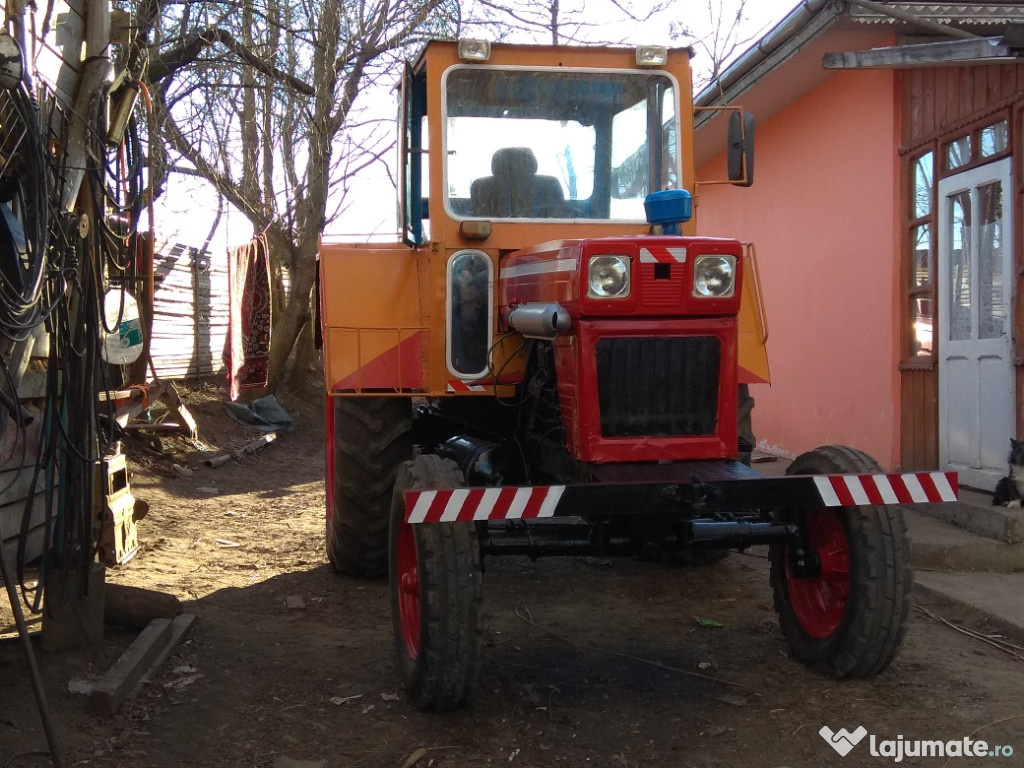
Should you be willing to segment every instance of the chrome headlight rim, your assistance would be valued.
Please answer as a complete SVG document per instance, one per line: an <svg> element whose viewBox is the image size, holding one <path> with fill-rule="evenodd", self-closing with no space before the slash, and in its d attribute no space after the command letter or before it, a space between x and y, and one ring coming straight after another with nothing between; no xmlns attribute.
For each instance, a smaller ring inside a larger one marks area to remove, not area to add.
<svg viewBox="0 0 1024 768"><path fill-rule="evenodd" d="M595 299L621 299L626 298L631 294L630 273L630 259L627 255L619 254L597 254L589 257L587 272L587 297Z"/></svg>
<svg viewBox="0 0 1024 768"><path fill-rule="evenodd" d="M693 296L702 299L725 299L734 296L736 286L737 260L736 256L725 254L700 254L693 261Z"/></svg>

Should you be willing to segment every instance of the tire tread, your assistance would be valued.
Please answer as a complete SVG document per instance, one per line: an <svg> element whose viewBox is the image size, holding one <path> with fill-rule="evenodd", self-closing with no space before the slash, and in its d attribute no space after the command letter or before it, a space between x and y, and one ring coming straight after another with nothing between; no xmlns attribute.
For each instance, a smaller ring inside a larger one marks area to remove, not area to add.
<svg viewBox="0 0 1024 768"><path fill-rule="evenodd" d="M400 672L410 697L421 708L443 711L455 709L467 702L476 686L480 667L482 576L480 552L475 528L465 523L439 523L414 526L419 563L421 627L419 654L416 659L410 659L405 648L397 602L397 576L392 574L392 610ZM423 455L403 465L396 480L391 520L392 526L408 525L399 517L404 510L404 490L416 488L442 489L462 487L464 483L461 472L454 462L431 455ZM396 547L397 532L392 530L391 547Z"/></svg>
<svg viewBox="0 0 1024 768"><path fill-rule="evenodd" d="M851 584L846 616L834 636L820 641L805 634L789 606L783 546L772 546L771 571L775 609L780 618L780 624L797 657L833 677L865 679L875 677L886 669L899 652L907 630L912 605L913 575L911 546L902 514L897 506L861 506L846 509L846 526L851 562ZM863 452L847 446L830 445L802 454L795 459L786 474L865 473L882 472L877 463Z"/></svg>
<svg viewBox="0 0 1024 768"><path fill-rule="evenodd" d="M336 571L353 576L375 578L387 575L389 509L397 468L412 455L412 408L407 398L377 397L340 397L334 399L334 434L327 437L334 452L334 499L328 498L327 547L329 558Z"/></svg>

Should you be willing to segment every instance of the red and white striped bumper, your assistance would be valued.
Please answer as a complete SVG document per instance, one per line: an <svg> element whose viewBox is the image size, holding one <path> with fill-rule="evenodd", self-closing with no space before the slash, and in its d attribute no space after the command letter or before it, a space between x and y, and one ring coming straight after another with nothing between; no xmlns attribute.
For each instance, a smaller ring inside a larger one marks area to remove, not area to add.
<svg viewBox="0 0 1024 768"><path fill-rule="evenodd" d="M813 478L820 494L823 506L836 507L908 503L951 502L958 499L958 484L957 473L932 472L883 475L861 475L819 476Z"/></svg>
<svg viewBox="0 0 1024 768"><path fill-rule="evenodd" d="M679 498L685 495L685 483L604 484L414 490L406 492L406 522L413 524L445 522L543 518L562 516L607 516L619 514L668 513L681 511ZM777 478L757 478L701 483L703 489L713 488L721 493L719 501L726 510L733 505L751 508L764 506L823 507L951 502L958 498L958 481L956 472L924 472L899 474L796 476Z"/></svg>
<svg viewBox="0 0 1024 768"><path fill-rule="evenodd" d="M410 491L406 493L407 511L407 523L420 523L553 517L564 492L567 486L535 486L531 487L505 487L424 491Z"/></svg>

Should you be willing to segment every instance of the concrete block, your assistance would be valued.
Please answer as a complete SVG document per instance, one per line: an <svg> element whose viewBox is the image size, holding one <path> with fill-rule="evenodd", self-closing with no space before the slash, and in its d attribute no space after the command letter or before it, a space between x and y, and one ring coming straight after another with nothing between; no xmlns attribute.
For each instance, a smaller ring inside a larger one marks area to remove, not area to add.
<svg viewBox="0 0 1024 768"><path fill-rule="evenodd" d="M43 649L48 652L62 651L101 646L104 635L104 601L105 569L102 564L92 563L87 576L81 570L70 570L65 575L53 569L47 572L45 588L45 605L43 613L41 643ZM87 580L86 587L83 594L83 580Z"/></svg>
<svg viewBox="0 0 1024 768"><path fill-rule="evenodd" d="M991 505L991 494L961 488L959 501L954 503L907 505L911 508L942 521L987 538L1010 543L1024 542L1024 510Z"/></svg>
<svg viewBox="0 0 1024 768"><path fill-rule="evenodd" d="M139 635L136 639L94 687L90 697L90 709L97 714L114 714L122 702L135 691L136 686L169 644L171 636L171 619L154 619Z"/></svg>
<svg viewBox="0 0 1024 768"><path fill-rule="evenodd" d="M984 537L947 524L915 510L904 509L904 516L913 545L913 559L915 568L929 570L1024 572L1024 542L1009 543Z"/></svg>

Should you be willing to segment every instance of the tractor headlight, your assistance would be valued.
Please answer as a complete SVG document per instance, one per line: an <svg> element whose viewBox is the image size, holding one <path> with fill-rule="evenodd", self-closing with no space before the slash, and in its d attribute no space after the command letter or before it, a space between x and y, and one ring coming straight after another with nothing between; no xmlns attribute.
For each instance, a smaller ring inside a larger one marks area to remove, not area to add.
<svg viewBox="0 0 1024 768"><path fill-rule="evenodd" d="M595 298L623 298L628 296L630 292L629 265L628 256L616 255L591 256L588 265L588 296Z"/></svg>
<svg viewBox="0 0 1024 768"><path fill-rule="evenodd" d="M693 296L708 298L722 298L732 296L735 288L736 266L736 260L735 256L706 254L697 256L694 262L694 277Z"/></svg>

